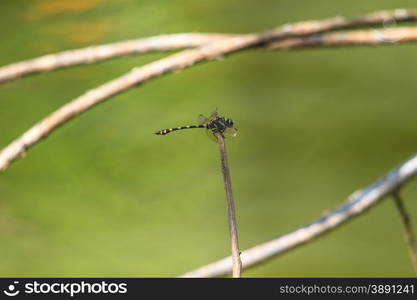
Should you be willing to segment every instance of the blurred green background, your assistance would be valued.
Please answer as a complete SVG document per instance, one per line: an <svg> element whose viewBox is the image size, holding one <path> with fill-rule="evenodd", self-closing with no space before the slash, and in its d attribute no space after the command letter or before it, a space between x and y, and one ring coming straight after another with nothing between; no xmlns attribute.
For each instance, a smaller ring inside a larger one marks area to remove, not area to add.
<svg viewBox="0 0 417 300"><path fill-rule="evenodd" d="M227 142L237 208L241 248L245 249L285 233L338 206L353 191L368 185L416 151L417 45L394 45L385 47L369 47L288 51L251 50L236 54L221 62L210 62L150 82L120 95L68 123L29 151L27 157L18 161L0 176L0 276L174 276L230 254L225 199L219 165L218 148L202 131L188 131L161 137L152 134L156 129L193 123L200 113L208 114L217 106L222 114L234 119L240 134ZM192 0L162 1L0 0L1 65L67 49L167 33L196 32L246 33L270 28L284 23L339 15L354 16L380 9L413 8L415 1L296 1ZM413 276L398 214L392 201L388 199L372 210L337 230L311 243L245 272L244 276L340 276ZM46 115L80 94L147 62L163 57L165 53L133 56L26 77L0 86L0 147L4 146ZM417 224L417 183L412 182L403 191L413 221Z"/></svg>

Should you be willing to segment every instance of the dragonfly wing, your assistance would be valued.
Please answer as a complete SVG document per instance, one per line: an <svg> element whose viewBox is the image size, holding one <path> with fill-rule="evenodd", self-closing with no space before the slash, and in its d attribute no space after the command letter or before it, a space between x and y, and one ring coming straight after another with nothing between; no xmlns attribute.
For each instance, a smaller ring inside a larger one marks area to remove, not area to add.
<svg viewBox="0 0 417 300"><path fill-rule="evenodd" d="M213 133L211 129L206 129L206 133L209 138L213 141L217 143L218 142L217 138L214 133Z"/></svg>
<svg viewBox="0 0 417 300"><path fill-rule="evenodd" d="M236 136L238 132L237 128L232 127L228 127L223 133L224 136L228 137L232 137Z"/></svg>
<svg viewBox="0 0 417 300"><path fill-rule="evenodd" d="M218 112L217 108L209 115L211 116L207 117L202 114L201 113L198 117L198 122L200 125L203 124L208 123L213 120L217 118L218 116Z"/></svg>
<svg viewBox="0 0 417 300"><path fill-rule="evenodd" d="M201 113L198 117L198 124L201 125L209 122L211 120L202 114Z"/></svg>
<svg viewBox="0 0 417 300"><path fill-rule="evenodd" d="M218 109L217 106L213 112L212 112L210 116L210 120L213 120L217 118L218 116Z"/></svg>

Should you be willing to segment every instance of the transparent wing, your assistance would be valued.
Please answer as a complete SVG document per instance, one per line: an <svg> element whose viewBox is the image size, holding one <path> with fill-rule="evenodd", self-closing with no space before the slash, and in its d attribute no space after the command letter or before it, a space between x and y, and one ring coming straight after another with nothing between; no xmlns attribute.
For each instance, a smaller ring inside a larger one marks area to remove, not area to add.
<svg viewBox="0 0 417 300"><path fill-rule="evenodd" d="M217 108L209 115L211 116L207 117L202 114L201 113L198 117L198 122L200 125L203 124L207 123L217 118L218 116L218 112Z"/></svg>
<svg viewBox="0 0 417 300"><path fill-rule="evenodd" d="M232 127L228 127L223 133L224 136L229 137L234 137L236 136L238 132L237 128Z"/></svg>
<svg viewBox="0 0 417 300"><path fill-rule="evenodd" d="M209 118L211 119L209 120L213 120L217 118L218 116L218 108L216 107L215 109L211 114Z"/></svg>
<svg viewBox="0 0 417 300"><path fill-rule="evenodd" d="M231 128L228 128L222 133L224 137L234 137L236 136L238 132L237 128L229 127ZM218 141L216 135L210 129L206 129L206 133L209 138L213 141L217 143L218 143Z"/></svg>
<svg viewBox="0 0 417 300"><path fill-rule="evenodd" d="M201 125L209 122L211 120L202 114L201 113L198 117L198 124Z"/></svg>
<svg viewBox="0 0 417 300"><path fill-rule="evenodd" d="M217 137L215 136L211 129L206 129L206 133L209 138L213 141L217 143L218 143Z"/></svg>

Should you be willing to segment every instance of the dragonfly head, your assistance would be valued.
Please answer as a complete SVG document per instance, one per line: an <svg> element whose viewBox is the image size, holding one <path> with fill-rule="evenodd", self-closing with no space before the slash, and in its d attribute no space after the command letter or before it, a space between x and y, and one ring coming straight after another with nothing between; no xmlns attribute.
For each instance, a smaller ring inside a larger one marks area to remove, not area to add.
<svg viewBox="0 0 417 300"><path fill-rule="evenodd" d="M228 118L225 120L227 127L233 127L234 123L232 119L228 119Z"/></svg>

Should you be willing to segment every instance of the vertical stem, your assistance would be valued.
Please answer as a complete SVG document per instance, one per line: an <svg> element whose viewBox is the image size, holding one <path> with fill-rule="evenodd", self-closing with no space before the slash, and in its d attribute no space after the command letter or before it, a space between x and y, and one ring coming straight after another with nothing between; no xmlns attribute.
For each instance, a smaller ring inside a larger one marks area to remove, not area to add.
<svg viewBox="0 0 417 300"><path fill-rule="evenodd" d="M234 200L233 196L230 173L228 163L226 148L224 137L220 134L216 134L219 145L221 160L221 168L223 176L227 200L227 206L228 216L229 230L231 242L232 258L233 270L232 274L235 279L241 277L241 273L242 265L240 257L240 253L238 241L237 225L236 221Z"/></svg>
<svg viewBox="0 0 417 300"><path fill-rule="evenodd" d="M403 226L404 235L409 251L412 263L417 276L417 248L414 235L412 228L411 221L408 215L407 211L399 194L398 191L393 193L393 197L395 201L398 210L400 214Z"/></svg>

